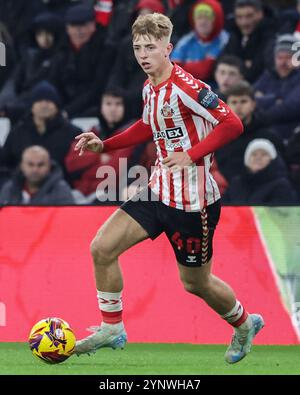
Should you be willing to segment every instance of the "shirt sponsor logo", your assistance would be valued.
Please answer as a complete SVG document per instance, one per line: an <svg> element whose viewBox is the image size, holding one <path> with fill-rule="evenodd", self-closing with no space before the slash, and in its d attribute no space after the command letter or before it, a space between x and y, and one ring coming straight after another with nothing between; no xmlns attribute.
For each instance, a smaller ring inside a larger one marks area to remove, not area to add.
<svg viewBox="0 0 300 395"><path fill-rule="evenodd" d="M168 139L170 140L180 138L184 135L181 127L176 127L178 128L173 128L167 129L163 131L154 132L154 140L164 139Z"/></svg>

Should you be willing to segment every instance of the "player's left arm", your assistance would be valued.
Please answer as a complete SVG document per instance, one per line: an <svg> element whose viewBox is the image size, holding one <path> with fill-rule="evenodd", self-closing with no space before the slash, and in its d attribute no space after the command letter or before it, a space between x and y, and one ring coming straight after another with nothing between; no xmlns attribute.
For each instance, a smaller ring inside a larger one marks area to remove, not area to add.
<svg viewBox="0 0 300 395"><path fill-rule="evenodd" d="M164 159L163 163L169 167L179 166L181 167L190 165L197 162L208 154L212 153L236 138L243 133L244 128L242 122L226 103L225 103L213 92L208 87L204 87L190 100L195 102L190 105L191 112L196 115L200 115L205 118L215 126L209 134L202 140L185 152L174 153L170 156ZM189 105L188 99L185 105Z"/></svg>

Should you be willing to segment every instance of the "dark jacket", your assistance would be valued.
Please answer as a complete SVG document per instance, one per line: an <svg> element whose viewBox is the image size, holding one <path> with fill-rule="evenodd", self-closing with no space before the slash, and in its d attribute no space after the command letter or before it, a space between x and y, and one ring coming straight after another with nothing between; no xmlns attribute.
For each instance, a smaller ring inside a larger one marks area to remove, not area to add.
<svg viewBox="0 0 300 395"><path fill-rule="evenodd" d="M269 128L267 126L260 112L256 110L249 125L244 125L244 133L234 140L220 149L216 151L216 158L219 170L225 178L229 181L239 174L244 162L244 154L249 142L257 138L264 138L270 140L275 146L277 151L284 155L284 146L281 139Z"/></svg>
<svg viewBox="0 0 300 395"><path fill-rule="evenodd" d="M59 114L53 119L48 122L46 132L41 135L37 130L31 115L27 116L16 125L14 129L11 130L3 147L0 152L0 166L7 167L12 170L17 166L21 158L23 150L28 147L34 145L40 145L48 150L51 158L58 162L63 167L65 157L75 136L81 132L80 129L73 125Z"/></svg>
<svg viewBox="0 0 300 395"><path fill-rule="evenodd" d="M113 88L122 88L126 93L126 101L130 110L130 115L133 117L140 117L142 110L142 93L143 85L147 77L135 58L132 47L132 38L129 36L123 39L120 45L117 57L112 70L108 84L108 87Z"/></svg>
<svg viewBox="0 0 300 395"><path fill-rule="evenodd" d="M240 175L234 178L231 182L223 198L223 202L227 204L246 205L276 205L293 204L296 200L296 194L288 178L286 167L279 156L264 169L254 174L249 172L248 168L244 166Z"/></svg>
<svg viewBox="0 0 300 395"><path fill-rule="evenodd" d="M70 205L75 203L72 194L71 189L63 178L61 169L53 162L50 174L48 176L44 181L37 193L31 197L29 205ZM0 205L24 205L22 193L25 181L24 177L20 170L18 170L12 179L5 183L0 192Z"/></svg>
<svg viewBox="0 0 300 395"><path fill-rule="evenodd" d="M245 79L251 83L255 82L263 72L266 67L266 50L269 46L271 41L275 34L275 28L274 23L271 18L264 18L258 25L249 38L245 46L242 46L242 39L243 37L240 31L236 25L234 25L233 30L229 32L230 34L230 38L222 54L223 55L234 55L242 59L245 66L243 72ZM252 63L250 67L247 67L247 60Z"/></svg>
<svg viewBox="0 0 300 395"><path fill-rule="evenodd" d="M31 39L30 47L24 51L23 55L20 62L17 66L14 72L14 79L15 91L17 95L30 90L38 82L42 80L47 80L49 77L52 64L52 60L58 49L61 43L63 34L63 21L54 14L48 12L40 14L33 20L30 33ZM36 32L39 30L45 30L53 34L54 40L52 47L48 49L44 49L40 48L36 40Z"/></svg>
<svg viewBox="0 0 300 395"><path fill-rule="evenodd" d="M107 81L114 54L114 48L111 44L105 43L105 29L97 26L97 30L90 40L80 50L75 50L68 40L53 60L53 65L50 76L50 80L57 88L63 99L63 105L70 117L80 116L83 113L91 106L96 105L99 97L105 88Z"/></svg>
<svg viewBox="0 0 300 395"><path fill-rule="evenodd" d="M282 34L293 34L295 31L298 24L300 20L300 15L297 9L291 9L283 12L281 19L281 21L279 33Z"/></svg>
<svg viewBox="0 0 300 395"><path fill-rule="evenodd" d="M267 123L272 126L277 133L283 138L285 139L289 138L293 130L299 122L300 94L300 70L293 70L287 78L280 78L275 70L271 71L266 70L264 73L254 86L256 92L261 92L265 95L262 97L257 97L256 101L259 107L263 112L264 117Z"/></svg>

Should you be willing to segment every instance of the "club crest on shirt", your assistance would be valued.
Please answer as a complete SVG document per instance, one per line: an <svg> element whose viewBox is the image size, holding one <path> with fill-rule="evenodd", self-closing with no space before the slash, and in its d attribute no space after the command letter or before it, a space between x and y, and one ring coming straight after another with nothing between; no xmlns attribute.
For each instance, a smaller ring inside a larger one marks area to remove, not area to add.
<svg viewBox="0 0 300 395"><path fill-rule="evenodd" d="M165 118L172 118L172 117L174 114L174 109L169 105L170 104L166 102L162 108L161 111L162 116Z"/></svg>

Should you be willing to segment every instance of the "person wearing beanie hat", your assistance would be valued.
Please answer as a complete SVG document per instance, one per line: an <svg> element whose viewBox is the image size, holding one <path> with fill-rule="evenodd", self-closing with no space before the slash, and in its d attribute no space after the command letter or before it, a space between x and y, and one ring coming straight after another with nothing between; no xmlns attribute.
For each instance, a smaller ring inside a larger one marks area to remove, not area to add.
<svg viewBox="0 0 300 395"><path fill-rule="evenodd" d="M215 62L227 43L229 37L228 33L223 30L224 22L224 15L222 6L217 0L198 0L193 6L190 11L190 23L193 31L181 38L175 47L171 57L173 61L181 65L184 69L192 74L197 78L206 81L210 79Z"/></svg>
<svg viewBox="0 0 300 395"><path fill-rule="evenodd" d="M295 45L298 41L296 37L294 35L290 34L285 34L278 36L278 37L275 44L274 53L276 54L281 51L290 53L295 54L298 49L299 48Z"/></svg>
<svg viewBox="0 0 300 395"><path fill-rule="evenodd" d="M257 106L260 108L267 123L285 140L289 138L293 129L297 126L299 118L300 98L300 77L299 60L294 56L299 47L296 45L297 39L291 35L286 34L278 37L274 49L274 69L267 69L254 85L255 94Z"/></svg>
<svg viewBox="0 0 300 395"><path fill-rule="evenodd" d="M223 203L229 204L248 205L277 205L292 204L296 202L296 193L288 177L286 166L281 157L277 152L273 143L266 139L255 139L249 143L246 149L244 157L244 167L240 170L240 174L233 179L230 184L223 197Z"/></svg>
<svg viewBox="0 0 300 395"><path fill-rule="evenodd" d="M33 87L31 94L31 101L32 105L37 102L42 101L47 101L51 102L55 104L57 108L61 108L61 99L57 90L54 86L47 81L42 81L38 83L38 84Z"/></svg>
<svg viewBox="0 0 300 395"><path fill-rule="evenodd" d="M269 164L271 160L274 160L277 156L277 152L275 147L272 142L266 139L255 139L249 143L246 149L244 156L244 164L253 171L252 164L254 162L255 169L259 168L260 166L264 167ZM259 153L258 152L258 156L256 151L264 151ZM257 157L260 159L257 161ZM252 159L255 157L255 160Z"/></svg>
<svg viewBox="0 0 300 395"><path fill-rule="evenodd" d="M41 81L33 87L29 96L30 108L30 112L25 114L10 132L1 151L0 160L0 165L12 172L18 164L21 158L23 150L32 145L38 145L47 149L51 157L65 170L64 160L75 137L80 131L80 129L71 124L62 114L62 106L60 96L56 88L47 81Z"/></svg>

